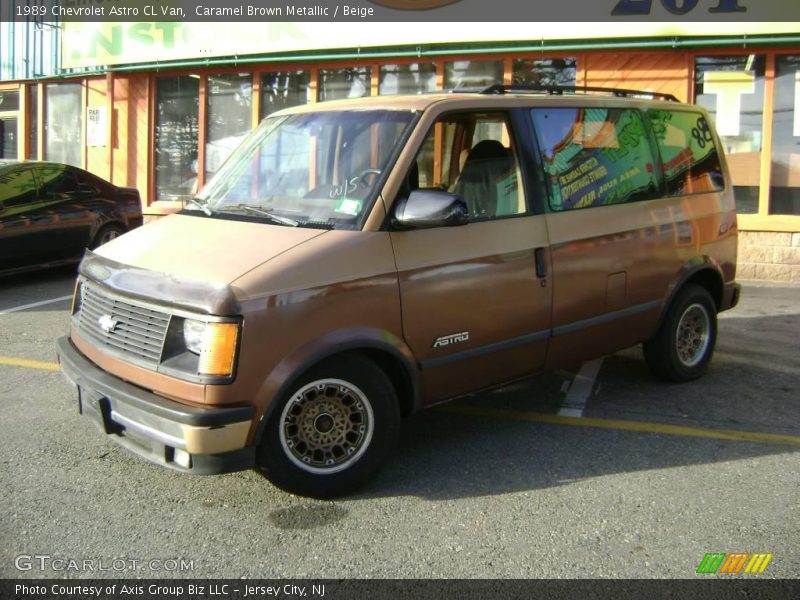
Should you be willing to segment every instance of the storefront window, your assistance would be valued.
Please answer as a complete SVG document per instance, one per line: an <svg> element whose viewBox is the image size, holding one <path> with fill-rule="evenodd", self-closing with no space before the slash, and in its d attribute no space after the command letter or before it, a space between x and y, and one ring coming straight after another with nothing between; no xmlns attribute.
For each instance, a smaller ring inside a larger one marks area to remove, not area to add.
<svg viewBox="0 0 800 600"><path fill-rule="evenodd" d="M205 169L207 178L217 171L219 167L243 138L252 128L252 74L209 75L207 82L207 118Z"/></svg>
<svg viewBox="0 0 800 600"><path fill-rule="evenodd" d="M371 77L371 68L367 66L361 66L339 69L319 69L319 100L324 101L348 98L356 98L370 95Z"/></svg>
<svg viewBox="0 0 800 600"><path fill-rule="evenodd" d="M765 57L761 55L700 57L696 58L696 102L709 110L721 138L730 168L738 213L757 213L759 192L763 118Z"/></svg>
<svg viewBox="0 0 800 600"><path fill-rule="evenodd" d="M35 160L38 156L38 133L39 129L38 124L38 87L36 84L28 86L28 111L30 127L29 134L30 135L28 147L28 153L26 158Z"/></svg>
<svg viewBox="0 0 800 600"><path fill-rule="evenodd" d="M199 102L199 77L190 75L159 79L157 83L156 98L155 163L156 187L156 198L160 200L184 200L196 193L197 177Z"/></svg>
<svg viewBox="0 0 800 600"><path fill-rule="evenodd" d="M0 116L0 158L13 159L17 159L17 117L7 117Z"/></svg>
<svg viewBox="0 0 800 600"><path fill-rule="evenodd" d="M770 213L800 215L800 56L779 56L776 60L776 70L773 123L772 162L770 196Z"/></svg>
<svg viewBox="0 0 800 600"><path fill-rule="evenodd" d="M513 61L513 85L544 86L576 86L576 58L560 58L558 59L518 59Z"/></svg>
<svg viewBox="0 0 800 600"><path fill-rule="evenodd" d="M389 64L380 66L379 95L405 94L418 94L436 90L436 63L409 63L407 64Z"/></svg>
<svg viewBox="0 0 800 600"><path fill-rule="evenodd" d="M261 74L261 95L260 118L262 119L272 113L281 109L306 104L308 100L308 92L310 77L308 71L297 70L299 71L278 71Z"/></svg>
<svg viewBox="0 0 800 600"><path fill-rule="evenodd" d="M463 60L445 63L444 89L471 88L481 88L503 83L503 62L494 60Z"/></svg>
<svg viewBox="0 0 800 600"><path fill-rule="evenodd" d="M45 154L45 158L50 161L59 162L81 167L82 131L83 112L82 107L82 84L69 84L47 84L46 89Z"/></svg>

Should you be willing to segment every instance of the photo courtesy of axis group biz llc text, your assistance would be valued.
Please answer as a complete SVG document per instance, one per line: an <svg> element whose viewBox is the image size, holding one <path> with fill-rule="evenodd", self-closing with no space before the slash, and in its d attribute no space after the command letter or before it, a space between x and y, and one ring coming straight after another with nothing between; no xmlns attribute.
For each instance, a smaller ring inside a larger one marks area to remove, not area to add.
<svg viewBox="0 0 800 600"><path fill-rule="evenodd" d="M454 599L516 598L795 599L800 593L800 402L800 5L780 0L359 0L3 0L0 4L0 483L0 597L18 600Z"/></svg>

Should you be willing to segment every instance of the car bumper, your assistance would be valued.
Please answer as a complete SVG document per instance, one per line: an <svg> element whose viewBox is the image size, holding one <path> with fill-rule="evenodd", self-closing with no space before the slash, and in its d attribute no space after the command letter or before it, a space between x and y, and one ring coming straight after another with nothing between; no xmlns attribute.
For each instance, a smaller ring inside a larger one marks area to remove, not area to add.
<svg viewBox="0 0 800 600"><path fill-rule="evenodd" d="M720 311L728 310L734 308L738 303L740 298L741 290L740 284L733 282L724 285L722 303Z"/></svg>
<svg viewBox="0 0 800 600"><path fill-rule="evenodd" d="M148 460L176 470L198 474L214 474L250 468L254 465L255 448L246 444L254 412L252 407L218 407L188 406L162 397L126 382L100 369L81 354L66 336L57 340L57 355L62 372L77 388L79 412L89 417L113 440Z"/></svg>

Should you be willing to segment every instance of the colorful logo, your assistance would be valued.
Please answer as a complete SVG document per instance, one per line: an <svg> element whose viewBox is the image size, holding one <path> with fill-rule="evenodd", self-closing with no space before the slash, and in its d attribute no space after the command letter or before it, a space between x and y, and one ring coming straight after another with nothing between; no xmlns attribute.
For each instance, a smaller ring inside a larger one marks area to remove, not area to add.
<svg viewBox="0 0 800 600"><path fill-rule="evenodd" d="M696 573L701 574L762 574L773 557L772 553L755 553L740 552L736 553L706 553L703 559L697 568Z"/></svg>

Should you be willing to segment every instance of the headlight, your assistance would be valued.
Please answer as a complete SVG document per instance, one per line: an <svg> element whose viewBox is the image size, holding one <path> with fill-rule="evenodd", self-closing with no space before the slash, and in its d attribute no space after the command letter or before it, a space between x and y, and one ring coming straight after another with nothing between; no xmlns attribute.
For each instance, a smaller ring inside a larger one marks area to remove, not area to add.
<svg viewBox="0 0 800 600"><path fill-rule="evenodd" d="M185 318L183 328L184 341L187 349L195 354L200 354L202 349L203 340L207 324L203 321Z"/></svg>
<svg viewBox="0 0 800 600"><path fill-rule="evenodd" d="M213 322L208 323L193 319L184 319L183 332L185 346L191 352L200 356L197 371L199 375L228 376L233 372L235 354L239 327L237 323Z"/></svg>

